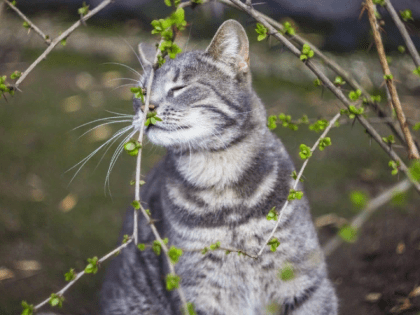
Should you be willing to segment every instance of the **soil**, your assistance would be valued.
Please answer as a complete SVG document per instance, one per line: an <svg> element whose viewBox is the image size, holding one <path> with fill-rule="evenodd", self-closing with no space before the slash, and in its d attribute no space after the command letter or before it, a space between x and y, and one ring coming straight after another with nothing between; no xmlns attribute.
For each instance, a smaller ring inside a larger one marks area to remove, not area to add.
<svg viewBox="0 0 420 315"><path fill-rule="evenodd" d="M344 315L367 314L371 315L388 314L404 314L420 315L420 213L402 213L394 209L381 210L375 217L365 224L356 242L352 244L342 244L328 259L330 277L336 286L340 304L340 310L339 314ZM324 238L328 232L325 227L320 235Z"/></svg>

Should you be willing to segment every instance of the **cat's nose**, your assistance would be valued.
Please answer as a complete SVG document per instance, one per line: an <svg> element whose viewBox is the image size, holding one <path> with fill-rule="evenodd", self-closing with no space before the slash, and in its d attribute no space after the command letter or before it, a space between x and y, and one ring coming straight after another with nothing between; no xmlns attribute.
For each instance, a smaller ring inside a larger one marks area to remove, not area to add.
<svg viewBox="0 0 420 315"><path fill-rule="evenodd" d="M149 111L152 111L157 109L158 107L158 105L150 104L149 105ZM141 109L144 113L145 106L144 104L142 107L141 105Z"/></svg>

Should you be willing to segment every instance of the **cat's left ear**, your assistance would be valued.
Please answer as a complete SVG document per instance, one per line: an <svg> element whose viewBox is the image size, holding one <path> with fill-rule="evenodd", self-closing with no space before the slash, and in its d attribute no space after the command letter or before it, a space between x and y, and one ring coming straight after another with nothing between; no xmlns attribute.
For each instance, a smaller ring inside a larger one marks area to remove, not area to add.
<svg viewBox="0 0 420 315"><path fill-rule="evenodd" d="M241 24L234 20L228 20L221 25L212 40L206 51L208 53L216 60L221 61L227 64L234 66L238 72L242 72L244 73L248 72L250 63L249 58L249 43L247 35Z"/></svg>
<svg viewBox="0 0 420 315"><path fill-rule="evenodd" d="M153 45L145 43L141 43L138 45L139 57L140 61L144 71L146 71L147 68L151 68L153 64L155 53L156 55L156 49Z"/></svg>

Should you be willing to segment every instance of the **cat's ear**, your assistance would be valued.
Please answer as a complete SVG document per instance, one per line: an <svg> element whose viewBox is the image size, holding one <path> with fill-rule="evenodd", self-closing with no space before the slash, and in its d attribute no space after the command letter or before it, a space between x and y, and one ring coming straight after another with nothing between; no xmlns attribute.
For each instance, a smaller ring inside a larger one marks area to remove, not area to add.
<svg viewBox="0 0 420 315"><path fill-rule="evenodd" d="M249 72L249 43L247 35L241 24L234 20L228 20L221 25L212 40L206 51L208 53L216 60L232 65L240 72Z"/></svg>
<svg viewBox="0 0 420 315"><path fill-rule="evenodd" d="M140 61L144 71L146 71L146 69L150 67L151 68L153 64L155 53L156 55L156 49L153 45L145 43L141 43L138 45L138 49Z"/></svg>

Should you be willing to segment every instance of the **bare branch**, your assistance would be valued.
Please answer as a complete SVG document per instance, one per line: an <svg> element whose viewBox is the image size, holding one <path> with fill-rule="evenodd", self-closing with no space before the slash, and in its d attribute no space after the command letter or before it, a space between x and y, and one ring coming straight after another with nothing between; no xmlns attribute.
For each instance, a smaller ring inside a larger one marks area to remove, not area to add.
<svg viewBox="0 0 420 315"><path fill-rule="evenodd" d="M390 71L382 41L377 21L375 14L375 9L372 0L366 0L366 6L368 14L369 20L373 33L373 35L380 61L385 77L385 81L392 98L392 103L394 108L402 130L404 134L407 143L409 156L410 159L419 159L420 157L419 153L415 145L406 120L405 115L402 109L401 105L395 85Z"/></svg>
<svg viewBox="0 0 420 315"><path fill-rule="evenodd" d="M361 124L373 138L390 157L400 165L400 169L404 172L413 184L418 192L420 192L420 184L410 177L408 168L394 150L386 144L378 133L366 119L360 115L355 116ZM273 36L281 42L294 54L298 57L300 57L301 52L286 38L275 29L264 19L260 16L256 14L254 9L250 9L238 0L229 0L232 2L243 11L247 13L268 29L268 33ZM352 104L346 97L341 90L334 85L323 72L318 69L311 60L307 60L305 64L322 82L347 108Z"/></svg>
<svg viewBox="0 0 420 315"><path fill-rule="evenodd" d="M98 260L98 264L103 262L114 255L127 246L134 240L131 238L125 243L116 248L109 253ZM85 274L85 273L84 269L83 271L79 272L73 280L69 282L66 286L61 289L60 291L56 292L56 295L61 296L74 284ZM50 298L47 298L47 299L35 306L34 309L35 311L39 309L50 301Z"/></svg>
<svg viewBox="0 0 420 315"><path fill-rule="evenodd" d="M413 42L410 37L404 24L401 20L397 13L392 5L390 0L385 0L386 5L385 6L389 13L390 13L391 17L399 30L401 34L409 52L416 66L416 67L420 67L420 56Z"/></svg>
<svg viewBox="0 0 420 315"><path fill-rule="evenodd" d="M59 36L53 40L46 50L42 54L23 72L21 76L15 83L13 87L15 89L17 89L21 83L36 66L44 59L45 59L48 54L64 39L70 36L71 33L82 24L82 21L86 21L104 8L114 0L105 0L100 3L97 7L84 16Z"/></svg>
<svg viewBox="0 0 420 315"><path fill-rule="evenodd" d="M310 150L312 154L315 150L316 150L321 140L321 139L325 138L328 133L338 119L339 119L341 115L342 114L338 113L329 121L329 124L321 135L317 140ZM281 210L277 221L272 231L262 247L258 253L257 256L261 255L265 247L272 238L279 225L282 218L282 216L285 211L285 210L289 203L289 200L286 200ZM301 168L293 185L293 189L296 189L304 170L309 162L309 158L307 159L306 159Z"/></svg>
<svg viewBox="0 0 420 315"><path fill-rule="evenodd" d="M379 195L370 201L364 209L354 218L349 225L357 230L359 230L363 225L376 210L380 207L388 202L394 197L396 193L404 192L408 190L411 186L410 180L406 179L405 180L395 185ZM343 242L342 238L337 235L334 237L323 246L323 248L325 255L331 255L339 246Z"/></svg>
<svg viewBox="0 0 420 315"><path fill-rule="evenodd" d="M7 0L2 0L13 10L25 21L29 24L30 28L34 30L44 41L47 45L51 45L51 41L48 36L41 31L32 21L28 18L14 5Z"/></svg>

